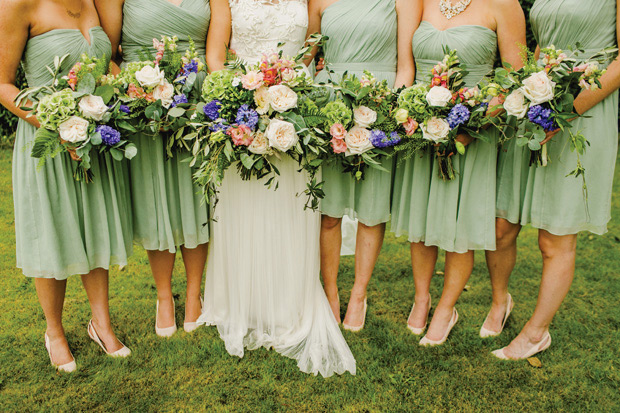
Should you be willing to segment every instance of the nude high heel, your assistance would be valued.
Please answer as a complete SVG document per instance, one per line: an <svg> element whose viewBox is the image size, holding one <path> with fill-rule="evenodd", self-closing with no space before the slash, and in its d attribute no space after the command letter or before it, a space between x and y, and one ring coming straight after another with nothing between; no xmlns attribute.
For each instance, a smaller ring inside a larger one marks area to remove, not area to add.
<svg viewBox="0 0 620 413"><path fill-rule="evenodd" d="M453 328L458 321L459 317L457 310L454 307L453 311L453 315L451 319L445 334L442 339L436 341L430 339L425 336L420 340L419 344L422 346L435 346L444 344Z"/></svg>
<svg viewBox="0 0 620 413"><path fill-rule="evenodd" d="M505 325L514 307L514 300L513 302L512 297L509 293L508 296L505 315L499 332L495 332L487 329L484 326L488 318L488 314L483 324L480 331L480 337L482 338L495 337L500 335L503 331Z"/></svg>
<svg viewBox="0 0 620 413"><path fill-rule="evenodd" d="M200 326L196 321L193 322L184 322L184 331L188 333L190 333L194 331ZM204 306L203 298L202 297L200 298L201 304L201 313Z"/></svg>
<svg viewBox="0 0 620 413"><path fill-rule="evenodd" d="M504 352L505 347L494 351L491 353L496 357L503 360L522 360L527 359L549 348L551 344L551 337L549 332L547 331L543 336L540 342L536 344L530 348L522 355L517 358L511 358L507 356Z"/></svg>
<svg viewBox="0 0 620 413"><path fill-rule="evenodd" d="M424 326L420 328L414 327L410 325L407 322L407 328L415 335L419 335L423 334L423 333L426 328L428 324L428 322L426 321ZM429 302L428 307L427 316L426 320L427 320L428 320L428 315L430 312L432 304L431 303L431 298L429 294ZM410 312L410 317L414 310L415 306L415 301Z"/></svg>
<svg viewBox="0 0 620 413"><path fill-rule="evenodd" d="M362 330L364 328L366 319L367 307L367 298L365 298L364 301L364 310L363 308L364 315L362 323L360 326L353 326L343 323L343 328L346 330L353 332L358 332Z"/></svg>
<svg viewBox="0 0 620 413"><path fill-rule="evenodd" d="M169 327L162 328L158 327L158 314L159 302L157 299L156 310L156 319L155 328L156 334L160 337L167 338L172 336L177 330L176 320L176 318L173 326ZM174 307L174 298L173 301L173 315L175 314Z"/></svg>
<svg viewBox="0 0 620 413"><path fill-rule="evenodd" d="M50 340L46 332L44 338L45 342L45 346L52 365L54 367L59 371L63 372L68 373L74 372L77 368L76 364L75 359L68 363L61 365L55 364L52 358Z"/></svg>
<svg viewBox="0 0 620 413"><path fill-rule="evenodd" d="M123 358L127 357L131 354L131 350L127 347L121 342L123 346L122 348L114 352L110 353L105 347L103 343L99 337L95 329L91 319L88 324L87 329L88 334L91 339L100 346L107 355L111 357L118 358Z"/></svg>

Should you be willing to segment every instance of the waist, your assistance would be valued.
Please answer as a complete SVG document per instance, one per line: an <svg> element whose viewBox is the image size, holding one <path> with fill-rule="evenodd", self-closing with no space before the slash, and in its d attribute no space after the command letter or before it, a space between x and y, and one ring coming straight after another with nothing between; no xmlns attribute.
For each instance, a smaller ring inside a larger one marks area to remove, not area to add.
<svg viewBox="0 0 620 413"><path fill-rule="evenodd" d="M472 86L477 83L493 71L494 64L489 63L488 64L474 65L463 64L464 70L468 73L465 77L465 82L468 86ZM416 67L416 81L418 81L426 78L430 78L432 68L439 62L435 60L425 59L415 59Z"/></svg>
<svg viewBox="0 0 620 413"><path fill-rule="evenodd" d="M134 62L144 60L140 57L146 57L150 51L152 55L156 54L151 45L126 44L122 44L122 54L124 62ZM206 48L197 46L196 51L198 55L204 64L206 53ZM178 43L178 50L180 55L183 55L189 48L189 44L183 43Z"/></svg>
<svg viewBox="0 0 620 413"><path fill-rule="evenodd" d="M327 62L327 68L338 72L353 71L358 72L362 72L366 70L374 74L378 72L385 72L396 73L396 63L376 62L355 62L341 63Z"/></svg>

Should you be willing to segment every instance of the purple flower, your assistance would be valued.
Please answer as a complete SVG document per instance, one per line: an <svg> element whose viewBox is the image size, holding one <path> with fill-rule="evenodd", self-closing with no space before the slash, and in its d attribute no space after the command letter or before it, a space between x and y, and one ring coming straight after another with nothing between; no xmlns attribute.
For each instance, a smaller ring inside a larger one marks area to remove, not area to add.
<svg viewBox="0 0 620 413"><path fill-rule="evenodd" d="M447 121L451 129L454 129L459 126L466 123L470 117L470 113L469 109L462 104L456 104L452 109L448 115Z"/></svg>
<svg viewBox="0 0 620 413"><path fill-rule="evenodd" d="M553 111L540 105L536 105L531 107L528 111L528 118L531 122L540 126L546 131L556 130L557 126L552 116L553 115Z"/></svg>
<svg viewBox="0 0 620 413"><path fill-rule="evenodd" d="M391 132L389 138L384 131L375 129L371 131L370 140L374 147L379 148L384 148L394 146L399 143L401 139L397 132Z"/></svg>
<svg viewBox="0 0 620 413"><path fill-rule="evenodd" d="M188 100L186 95L185 94L181 94L173 97L173 101L171 105L170 106L171 108L183 103L188 103Z"/></svg>
<svg viewBox="0 0 620 413"><path fill-rule="evenodd" d="M213 132L224 131L228 128L228 124L224 121L221 121L209 126L209 129Z"/></svg>
<svg viewBox="0 0 620 413"><path fill-rule="evenodd" d="M203 111L206 116L211 120L213 121L217 120L220 116L220 109L222 105L220 101L216 99L208 103L203 107Z"/></svg>
<svg viewBox="0 0 620 413"><path fill-rule="evenodd" d="M108 146L113 146L119 143L121 138L120 132L113 128L109 126L105 125L97 126L96 131L99 133L104 144Z"/></svg>
<svg viewBox="0 0 620 413"><path fill-rule="evenodd" d="M239 125L244 125L253 130L256 126L258 122L259 118L258 113L254 110L249 108L248 104L243 104L238 110L235 122Z"/></svg>
<svg viewBox="0 0 620 413"><path fill-rule="evenodd" d="M183 69L183 74L187 75L189 73L197 73L198 69L198 62L195 60L191 60L191 61L184 65L182 71Z"/></svg>
<svg viewBox="0 0 620 413"><path fill-rule="evenodd" d="M130 110L129 106L121 104L119 108L121 112L125 113L126 114L130 114L131 112L131 108Z"/></svg>

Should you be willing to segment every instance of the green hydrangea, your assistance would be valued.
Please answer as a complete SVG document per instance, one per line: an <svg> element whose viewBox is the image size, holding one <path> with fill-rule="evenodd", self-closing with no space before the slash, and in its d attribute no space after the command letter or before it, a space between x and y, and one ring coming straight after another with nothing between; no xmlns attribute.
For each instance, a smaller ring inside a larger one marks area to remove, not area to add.
<svg viewBox="0 0 620 413"><path fill-rule="evenodd" d="M353 115L351 110L343 101L338 100L327 103L321 110L322 114L325 115L328 120L328 126L330 127L336 123L339 123L346 127L352 120Z"/></svg>
<svg viewBox="0 0 620 413"><path fill-rule="evenodd" d="M126 65L116 77L114 80L114 86L125 87L132 83L135 85L139 86L139 82L136 78L135 74L143 68L148 65L152 65L152 62L144 61L142 62L131 62Z"/></svg>
<svg viewBox="0 0 620 413"><path fill-rule="evenodd" d="M205 79L202 89L202 96L205 102L209 102L215 99L222 100L227 96L232 95L237 88L232 86L232 82L235 77L234 73L228 70L221 70L209 74Z"/></svg>
<svg viewBox="0 0 620 413"><path fill-rule="evenodd" d="M38 103L36 110L36 117L42 127L51 130L57 130L59 124L70 117L76 111L76 101L73 96L72 92L68 89L65 89L43 97Z"/></svg>
<svg viewBox="0 0 620 413"><path fill-rule="evenodd" d="M428 105L426 100L426 96L428 92L428 88L422 84L417 84L407 88L402 91L398 98L398 107L405 109L411 114L417 113L421 114L425 112Z"/></svg>

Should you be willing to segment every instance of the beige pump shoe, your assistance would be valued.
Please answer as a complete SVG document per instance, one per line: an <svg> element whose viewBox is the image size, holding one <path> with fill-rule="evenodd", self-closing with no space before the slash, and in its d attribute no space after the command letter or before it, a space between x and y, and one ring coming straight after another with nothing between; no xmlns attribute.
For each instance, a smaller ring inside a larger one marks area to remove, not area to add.
<svg viewBox="0 0 620 413"><path fill-rule="evenodd" d="M420 328L414 327L407 323L407 328L415 335L419 335L423 334L423 333L426 328L428 324L428 316L432 307L431 298L429 294L429 301L427 314L426 321L423 327ZM415 301L410 312L409 318L411 317L411 313L413 313L415 306Z"/></svg>
<svg viewBox="0 0 620 413"><path fill-rule="evenodd" d="M499 332L489 330L484 327L488 319L488 315L483 324L480 331L480 337L483 338L494 337L499 336L502 332L507 321L514 307L514 302L510 293L508 296L505 315Z"/></svg>
<svg viewBox="0 0 620 413"><path fill-rule="evenodd" d="M105 347L103 343L99 337L95 329L91 319L88 324L87 329L88 334L91 339L100 346L107 355L114 358L123 358L127 357L131 354L131 350L127 347L121 342L123 346L122 348L114 352L110 353Z"/></svg>
<svg viewBox="0 0 620 413"><path fill-rule="evenodd" d="M74 372L77 368L76 364L75 359L68 363L61 365L55 364L52 358L50 340L46 332L44 338L45 342L45 346L47 350L52 366L56 368L57 370L62 372L69 373Z"/></svg>
<svg viewBox="0 0 620 413"><path fill-rule="evenodd" d="M420 340L419 344L422 346L433 346L442 345L447 339L451 331L457 322L458 322L459 316L457 311L455 307L453 310L453 315L443 338L440 340L435 341L430 339L425 336Z"/></svg>
<svg viewBox="0 0 620 413"><path fill-rule="evenodd" d="M177 331L176 318L173 326L169 327L162 328L158 327L158 314L159 302L157 299L156 310L156 318L155 329L156 333L159 337L168 338L170 337ZM174 298L173 301L173 317L175 317L174 304Z"/></svg>
<svg viewBox="0 0 620 413"><path fill-rule="evenodd" d="M367 307L367 298L365 298L364 301L364 310L363 308L364 315L362 323L360 326L353 326L343 323L343 328L346 330L353 332L358 332L362 330L364 328L366 319Z"/></svg>
<svg viewBox="0 0 620 413"><path fill-rule="evenodd" d="M522 360L527 359L549 348L551 344L551 337L548 331L543 335L543 337L540 342L536 344L529 349L522 355L517 358L511 358L507 356L504 352L505 347L501 349L493 351L492 354L498 358L504 360Z"/></svg>

